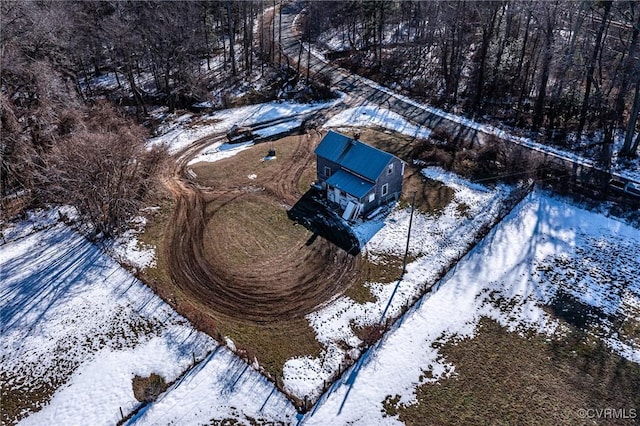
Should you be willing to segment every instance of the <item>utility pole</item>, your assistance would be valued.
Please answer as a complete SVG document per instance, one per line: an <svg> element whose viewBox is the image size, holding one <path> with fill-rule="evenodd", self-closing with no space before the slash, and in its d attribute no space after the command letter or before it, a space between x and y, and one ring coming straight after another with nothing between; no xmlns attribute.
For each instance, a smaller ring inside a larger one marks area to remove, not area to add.
<svg viewBox="0 0 640 426"><path fill-rule="evenodd" d="M403 266L402 273L400 279L402 279L404 275L407 271L406 270L406 266L409 248L411 228L412 226L412 221L414 213L415 207L416 192L413 193L413 198L411 208L410 220L409 224L405 253L403 262Z"/></svg>

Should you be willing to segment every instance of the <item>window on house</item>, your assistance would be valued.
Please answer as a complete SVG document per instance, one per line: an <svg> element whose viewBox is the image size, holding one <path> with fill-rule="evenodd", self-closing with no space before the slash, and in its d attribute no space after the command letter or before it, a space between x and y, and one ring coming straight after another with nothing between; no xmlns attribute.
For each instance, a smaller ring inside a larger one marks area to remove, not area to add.
<svg viewBox="0 0 640 426"><path fill-rule="evenodd" d="M369 202L373 202L375 199L375 191L373 194L372 192L369 196Z"/></svg>
<svg viewBox="0 0 640 426"><path fill-rule="evenodd" d="M387 172L387 174L392 174L393 172L393 163L391 164L389 164Z"/></svg>
<svg viewBox="0 0 640 426"><path fill-rule="evenodd" d="M324 176L326 177L330 177L331 175L331 168L326 166L324 168Z"/></svg>
<svg viewBox="0 0 640 426"><path fill-rule="evenodd" d="M386 196L388 193L388 184L384 184L382 187L381 192L382 196Z"/></svg>

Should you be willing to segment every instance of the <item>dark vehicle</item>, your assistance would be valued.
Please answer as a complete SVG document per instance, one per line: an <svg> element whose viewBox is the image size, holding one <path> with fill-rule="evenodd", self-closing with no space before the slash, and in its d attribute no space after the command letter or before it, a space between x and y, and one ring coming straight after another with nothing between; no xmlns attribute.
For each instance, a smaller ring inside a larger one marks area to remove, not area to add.
<svg viewBox="0 0 640 426"><path fill-rule="evenodd" d="M230 143L237 143L244 142L250 140L254 138L251 128L247 127L237 126L239 125L233 125L231 129L227 133L227 138Z"/></svg>
<svg viewBox="0 0 640 426"><path fill-rule="evenodd" d="M609 185L611 189L616 191L623 192L632 196L636 197L640 197L640 184L632 182L624 182L620 180L614 179L609 180Z"/></svg>
<svg viewBox="0 0 640 426"><path fill-rule="evenodd" d="M624 192L633 196L640 197L640 184L635 183L631 182L629 182L625 185Z"/></svg>

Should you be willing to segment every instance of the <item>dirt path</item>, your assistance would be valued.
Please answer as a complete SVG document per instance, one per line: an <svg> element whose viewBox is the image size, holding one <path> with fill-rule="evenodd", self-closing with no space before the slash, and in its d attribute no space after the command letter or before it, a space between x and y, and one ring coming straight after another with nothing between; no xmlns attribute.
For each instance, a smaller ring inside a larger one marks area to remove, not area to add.
<svg viewBox="0 0 640 426"><path fill-rule="evenodd" d="M298 190L301 177L314 161L313 149L319 140L306 135L297 136L293 153L285 158L278 158L278 166L246 185L246 176L228 176L223 187L219 184L205 185L200 181L196 183L184 178L186 166L191 158L204 147L224 138L220 135L202 139L176 155L176 165L166 185L176 197L176 207L168 228L164 254L171 279L182 294L194 300L213 314L218 313L255 323L266 323L303 317L319 305L345 290L358 278L360 258L347 255L343 250L320 238L285 241L274 248L266 243L287 237L286 226L294 227L292 222L273 227L258 222L259 232L264 232L266 238L261 240L255 234L255 227L248 227L250 232L245 232L243 225L246 221L263 220L269 211L286 216L286 207L294 204L301 195ZM217 167L215 162L208 167Z"/></svg>

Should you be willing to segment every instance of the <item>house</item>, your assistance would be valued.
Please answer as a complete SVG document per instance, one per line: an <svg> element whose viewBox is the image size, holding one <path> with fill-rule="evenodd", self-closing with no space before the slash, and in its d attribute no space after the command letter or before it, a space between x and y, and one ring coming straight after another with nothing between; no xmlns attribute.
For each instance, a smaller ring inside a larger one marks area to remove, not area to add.
<svg viewBox="0 0 640 426"><path fill-rule="evenodd" d="M338 206L343 218L348 220L365 215L379 206L399 198L402 191L404 164L400 159L388 153L361 142L358 137L352 138L330 130L321 141L315 151L317 158L317 184L321 190L325 191L327 199Z"/></svg>

